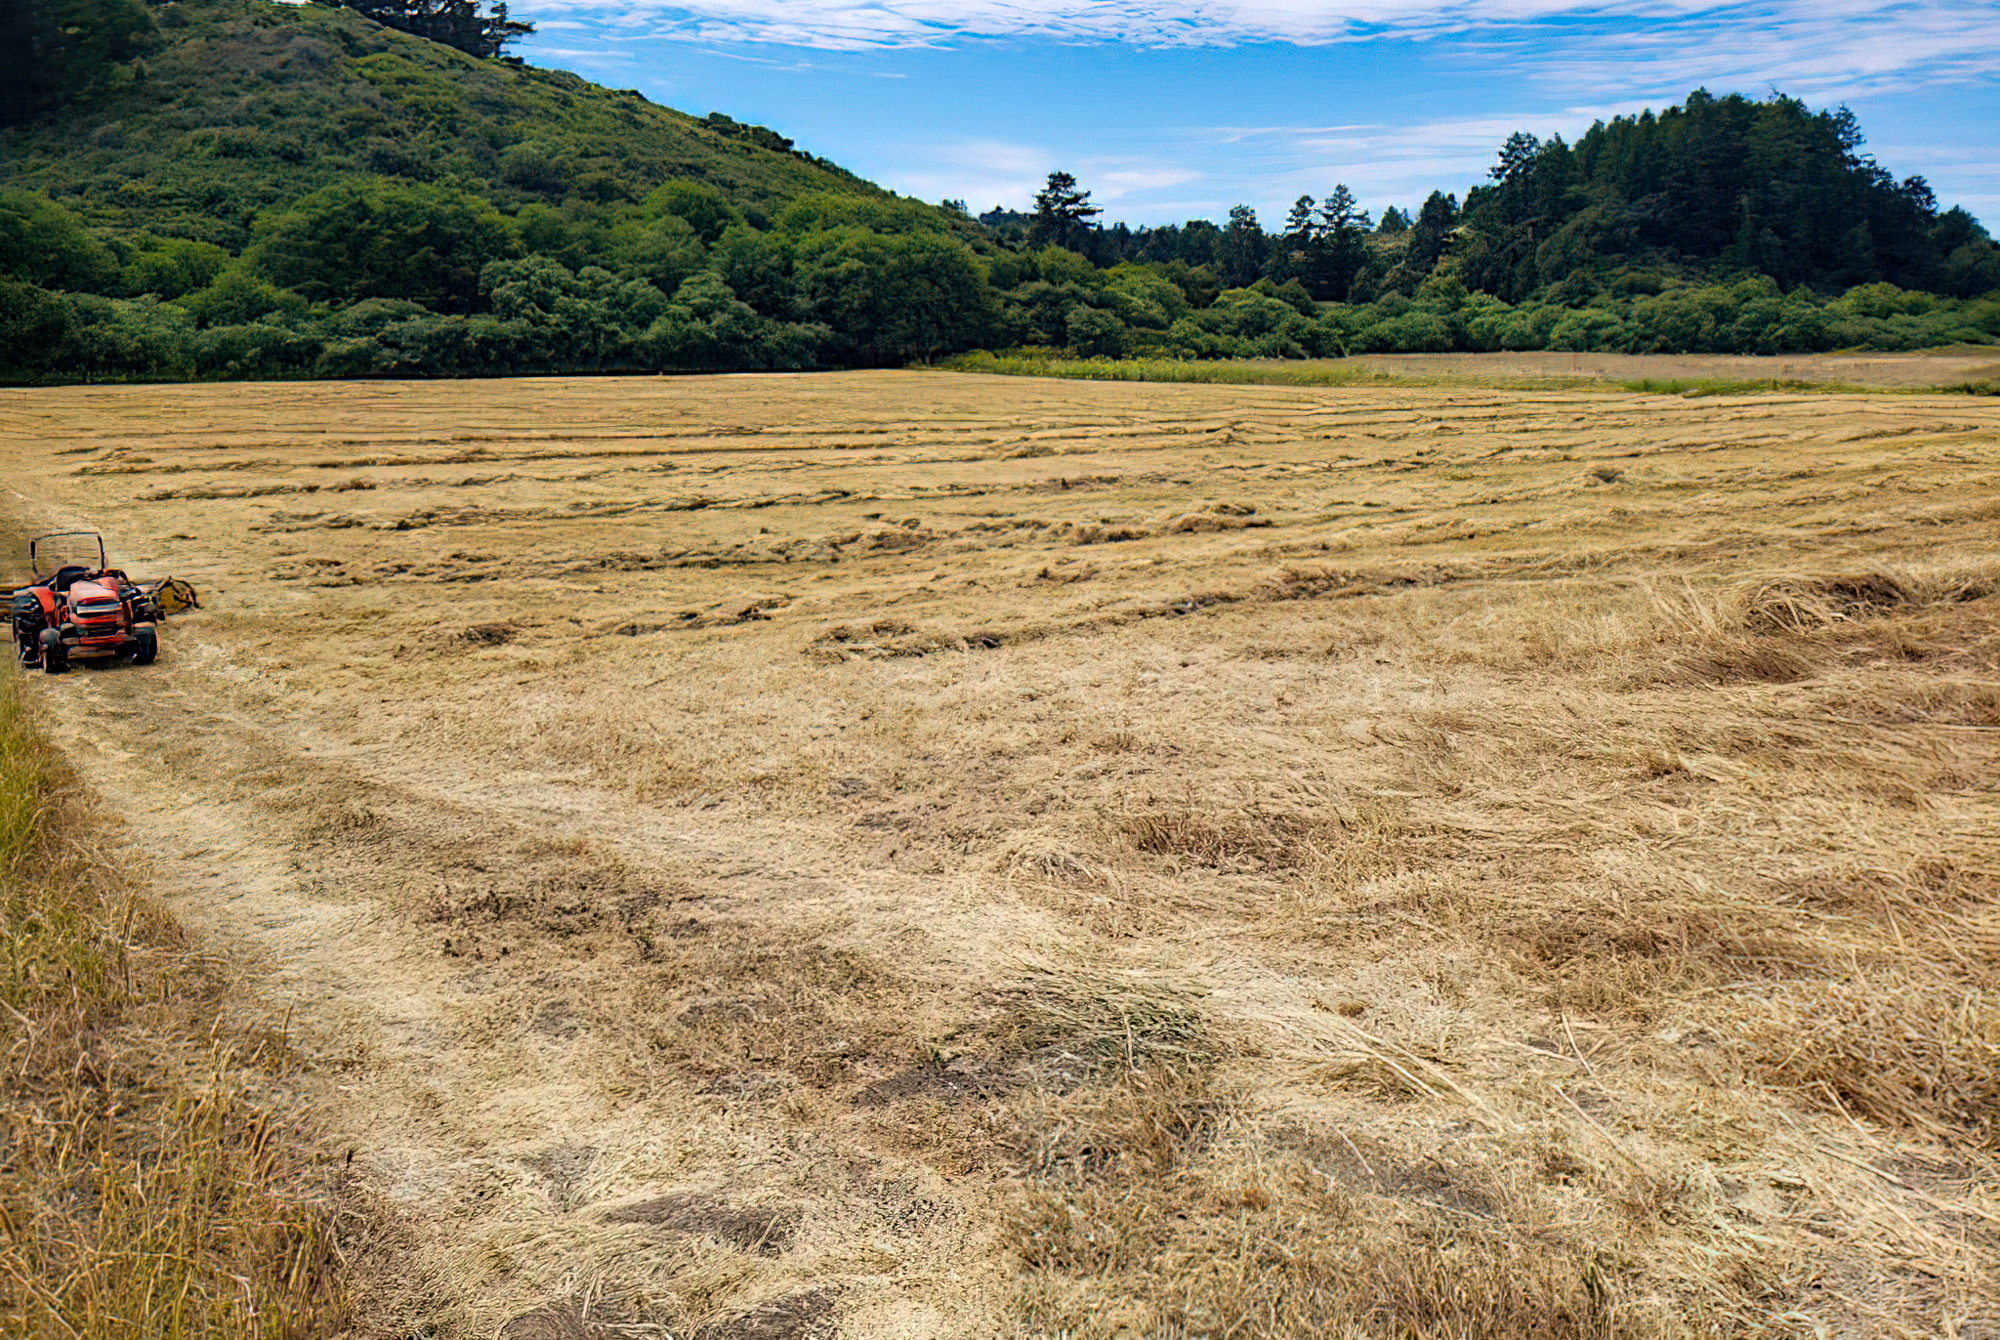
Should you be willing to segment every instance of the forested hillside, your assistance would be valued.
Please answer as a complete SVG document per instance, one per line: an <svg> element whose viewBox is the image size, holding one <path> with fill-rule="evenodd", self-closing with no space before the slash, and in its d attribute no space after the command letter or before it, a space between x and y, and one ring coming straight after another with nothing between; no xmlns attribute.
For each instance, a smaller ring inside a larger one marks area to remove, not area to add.
<svg viewBox="0 0 2000 1340"><path fill-rule="evenodd" d="M1466 283L1510 300L1616 263L1684 274L1719 268L1766 275L1787 289L1803 284L1832 291L1875 282L1960 298L2000 288L2000 257L1974 218L1959 207L1942 211L1928 183L1914 176L1900 180L1865 153L1861 126L1846 108L1815 113L1796 100L1775 95L1763 102L1696 92L1682 106L1594 125L1573 147L1517 133L1502 149L1492 185L1474 190L1466 200L1461 256Z"/></svg>
<svg viewBox="0 0 2000 1340"><path fill-rule="evenodd" d="M1788 100L1692 95L1683 106L1594 127L1573 146L1517 135L1502 147L1490 184L1376 217L1342 185L1300 201L1271 233L1249 208L1168 228L1104 227L1083 183L1054 172L1032 215L898 199L766 129L713 113L700 119L558 72L493 57L519 24L461 0L421 36L344 7L245 0L0 0L30 13L0 86L0 376L17 379L506 374L545 371L756 369L895 364L982 347L1040 346L1093 356L1292 357L1398 350L1499 349L1773 352L2000 340L2000 254L1975 220L1869 160L1853 117ZM363 7L408 28L410 6L370 0Z"/></svg>

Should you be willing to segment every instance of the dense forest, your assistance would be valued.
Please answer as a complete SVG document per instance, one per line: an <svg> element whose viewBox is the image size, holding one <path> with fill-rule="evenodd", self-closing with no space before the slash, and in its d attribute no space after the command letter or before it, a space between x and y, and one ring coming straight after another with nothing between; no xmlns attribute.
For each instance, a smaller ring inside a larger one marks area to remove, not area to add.
<svg viewBox="0 0 2000 1340"><path fill-rule="evenodd" d="M500 54L527 26L468 0L367 0L283 7L263 0L0 0L22 34L0 76L0 375L15 381L138 378L500 374L545 371L754 369L899 364L977 348L1045 347L1089 356L1300 357L1383 351L1525 349L1764 353L2000 341L2000 252L1971 215L1941 207L1921 178L1898 180L1867 156L1854 117L1785 99L1692 94L1683 105L1594 126L1573 145L1517 134L1500 147L1488 183L1375 216L1342 185L1301 200L1268 232L1250 207L1168 228L1107 227L1085 184L1055 171L1031 211L971 212L892 196L769 130L714 113L699 119Z"/></svg>

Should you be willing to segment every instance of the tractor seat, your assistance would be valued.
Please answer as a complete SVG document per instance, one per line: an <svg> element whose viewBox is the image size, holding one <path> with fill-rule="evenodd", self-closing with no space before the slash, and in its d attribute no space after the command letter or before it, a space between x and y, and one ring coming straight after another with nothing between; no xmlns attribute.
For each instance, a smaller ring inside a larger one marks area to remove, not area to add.
<svg viewBox="0 0 2000 1340"><path fill-rule="evenodd" d="M67 594L70 588L76 581L86 578L90 571L82 565L69 565L61 568L55 573L51 583L56 594Z"/></svg>

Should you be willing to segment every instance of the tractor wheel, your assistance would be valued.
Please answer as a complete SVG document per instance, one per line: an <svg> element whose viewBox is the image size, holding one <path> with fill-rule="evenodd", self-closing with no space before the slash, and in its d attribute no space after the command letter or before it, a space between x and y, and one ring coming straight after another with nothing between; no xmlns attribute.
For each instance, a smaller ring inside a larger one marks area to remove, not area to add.
<svg viewBox="0 0 2000 1340"><path fill-rule="evenodd" d="M157 659L158 651L157 633L149 629L140 629L134 633L136 645L132 658L135 665L150 665Z"/></svg>
<svg viewBox="0 0 2000 1340"><path fill-rule="evenodd" d="M43 630L40 636L43 669L49 674L59 674L68 668L68 650L59 632L53 628Z"/></svg>
<svg viewBox="0 0 2000 1340"><path fill-rule="evenodd" d="M42 662L40 635L47 625L41 606L32 591L16 594L12 607L12 619L19 659L23 667L32 668L40 666Z"/></svg>

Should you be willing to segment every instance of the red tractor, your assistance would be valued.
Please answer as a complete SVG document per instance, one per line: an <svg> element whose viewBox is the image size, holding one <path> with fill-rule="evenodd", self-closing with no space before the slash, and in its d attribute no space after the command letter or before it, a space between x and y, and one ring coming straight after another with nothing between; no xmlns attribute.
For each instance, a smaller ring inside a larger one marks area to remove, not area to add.
<svg viewBox="0 0 2000 1340"><path fill-rule="evenodd" d="M12 615L19 659L27 667L39 666L52 675L66 670L72 660L97 660L107 663L129 655L135 665L151 664L158 655L157 623L170 612L196 605L192 587L173 579L144 585L130 580L123 571L106 567L102 537L93 531L49 534L30 541L29 558L36 580L13 591Z"/></svg>

